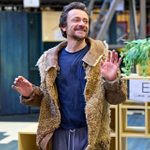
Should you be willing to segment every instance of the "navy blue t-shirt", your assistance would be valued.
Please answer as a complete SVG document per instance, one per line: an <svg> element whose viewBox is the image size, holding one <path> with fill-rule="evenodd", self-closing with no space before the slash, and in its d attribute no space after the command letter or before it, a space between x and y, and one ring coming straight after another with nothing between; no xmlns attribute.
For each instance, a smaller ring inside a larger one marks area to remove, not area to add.
<svg viewBox="0 0 150 150"><path fill-rule="evenodd" d="M86 82L85 77L85 71L83 67L83 63L82 59L89 49L89 46L86 46L86 47L79 51L71 53L66 51L65 48L59 53L59 60L58 60L60 68L60 73L59 71L56 80L56 84L58 89L58 93L60 102L61 122L60 128L61 127L65 129L72 129L76 128L85 127L86 126L85 109L84 111L85 105L84 90Z"/></svg>

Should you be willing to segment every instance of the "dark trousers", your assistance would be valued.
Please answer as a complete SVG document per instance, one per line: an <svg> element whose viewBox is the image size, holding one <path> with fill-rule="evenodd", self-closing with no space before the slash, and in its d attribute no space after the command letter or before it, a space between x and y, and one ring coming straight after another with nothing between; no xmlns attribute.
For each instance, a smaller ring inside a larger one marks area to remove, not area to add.
<svg viewBox="0 0 150 150"><path fill-rule="evenodd" d="M52 150L85 150L86 147L88 143L88 134L87 127L83 128L73 129L71 130L57 129L54 134L53 139L53 144L52 144L53 146Z"/></svg>

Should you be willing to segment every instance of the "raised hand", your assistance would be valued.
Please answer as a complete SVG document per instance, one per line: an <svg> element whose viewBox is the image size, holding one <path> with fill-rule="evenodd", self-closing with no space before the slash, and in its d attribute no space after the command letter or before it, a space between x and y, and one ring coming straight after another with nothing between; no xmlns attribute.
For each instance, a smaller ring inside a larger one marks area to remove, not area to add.
<svg viewBox="0 0 150 150"><path fill-rule="evenodd" d="M33 90L32 83L31 83L25 78L21 76L17 76L19 77L15 78L14 82L12 86L12 88L18 92L22 95L26 97L28 97L32 94Z"/></svg>
<svg viewBox="0 0 150 150"><path fill-rule="evenodd" d="M121 58L118 58L118 53L113 50L114 51L110 51L109 50L108 55L105 61L101 61L101 67L100 69L102 77L105 77L103 78L109 81L112 81L116 79L117 77L117 72L119 68L121 62Z"/></svg>

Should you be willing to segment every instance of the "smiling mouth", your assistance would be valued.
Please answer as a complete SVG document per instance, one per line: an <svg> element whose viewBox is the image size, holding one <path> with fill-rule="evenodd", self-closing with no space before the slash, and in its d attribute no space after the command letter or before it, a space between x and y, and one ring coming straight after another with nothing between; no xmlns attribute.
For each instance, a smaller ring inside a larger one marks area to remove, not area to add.
<svg viewBox="0 0 150 150"><path fill-rule="evenodd" d="M87 30L83 30L82 28L82 30L80 29L78 30L74 30L76 31L83 32L87 32Z"/></svg>

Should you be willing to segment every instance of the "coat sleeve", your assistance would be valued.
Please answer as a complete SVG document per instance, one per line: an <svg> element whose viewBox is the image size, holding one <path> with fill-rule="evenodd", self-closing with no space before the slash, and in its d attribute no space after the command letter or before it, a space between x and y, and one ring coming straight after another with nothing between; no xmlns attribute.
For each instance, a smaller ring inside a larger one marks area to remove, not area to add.
<svg viewBox="0 0 150 150"><path fill-rule="evenodd" d="M112 81L107 81L103 79L103 83L105 91L105 96L107 101L111 104L118 104L124 102L127 98L127 83L126 83L127 81L122 78L121 75L120 70L118 70L118 76L116 80ZM103 42L104 46L105 46L103 58L105 60L107 58L108 52L108 44L105 42Z"/></svg>
<svg viewBox="0 0 150 150"><path fill-rule="evenodd" d="M111 104L118 104L124 102L127 98L127 84L125 79L124 81L120 75L119 75L117 79L114 81L109 81L103 80L103 83L105 91L105 96L107 101Z"/></svg>
<svg viewBox="0 0 150 150"><path fill-rule="evenodd" d="M42 99L44 94L43 93L41 89L40 88L40 87L33 85L33 91L31 95L29 96L31 97L25 97L21 95L20 98L20 103L27 105L34 106L40 106L41 102Z"/></svg>

